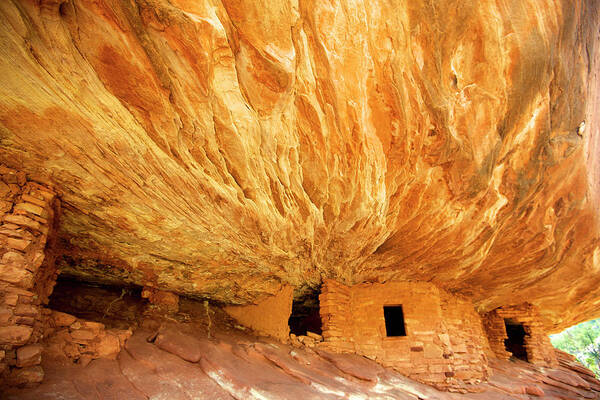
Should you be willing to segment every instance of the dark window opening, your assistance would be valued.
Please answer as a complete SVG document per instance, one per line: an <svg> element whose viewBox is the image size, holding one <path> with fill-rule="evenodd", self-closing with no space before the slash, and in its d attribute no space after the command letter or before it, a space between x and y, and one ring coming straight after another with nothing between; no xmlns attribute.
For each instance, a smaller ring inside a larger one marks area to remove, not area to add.
<svg viewBox="0 0 600 400"><path fill-rule="evenodd" d="M406 336L406 332L404 319L403 310L401 305L397 305L393 306L384 306L384 315L386 330L386 335L389 337L393 337Z"/></svg>
<svg viewBox="0 0 600 400"><path fill-rule="evenodd" d="M525 346L525 340L526 332L523 324L514 321L509 319L505 319L506 332L508 338L504 340L506 350L511 353L512 353L513 357L526 361L528 361L527 352Z"/></svg>
<svg viewBox="0 0 600 400"><path fill-rule="evenodd" d="M292 312L288 322L290 329L290 333L297 335L305 335L308 331L319 334L322 334L322 324L320 316L319 303L320 288L318 289L312 289L295 298L292 305Z"/></svg>

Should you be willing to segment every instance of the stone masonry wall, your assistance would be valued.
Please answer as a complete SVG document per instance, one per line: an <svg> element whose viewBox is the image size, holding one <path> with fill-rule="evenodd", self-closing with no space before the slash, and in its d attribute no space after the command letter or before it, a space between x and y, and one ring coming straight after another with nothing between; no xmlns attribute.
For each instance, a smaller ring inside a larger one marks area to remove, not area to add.
<svg viewBox="0 0 600 400"><path fill-rule="evenodd" d="M330 348L335 351L342 352L355 352L352 328L351 306L351 295L350 288L335 281L331 280L326 280L322 286L321 293L319 296L319 309L322 322L322 336L325 341L321 344L324 349Z"/></svg>
<svg viewBox="0 0 600 400"><path fill-rule="evenodd" d="M101 358L115 359L124 346L125 342L132 334L131 329L106 329L105 325L101 323L77 318L69 314L52 310L49 310L45 323L45 339L44 344L46 353L53 357L65 357L76 364L85 365L94 359Z"/></svg>
<svg viewBox="0 0 600 400"><path fill-rule="evenodd" d="M456 378L464 382L475 383L490 376L490 371L487 354L491 353L481 318L470 301L440 290L443 322L446 327L452 351L453 371Z"/></svg>
<svg viewBox="0 0 600 400"><path fill-rule="evenodd" d="M507 306L498 308L485 314L483 320L488 339L491 349L498 358L507 360L513 355L506 350L504 341L507 337L506 328L504 319L510 319L523 325L526 334L525 339L525 348L527 352L527 357L529 362L536 365L550 367L557 367L558 363L554 349L536 308L528 302L517 306Z"/></svg>
<svg viewBox="0 0 600 400"><path fill-rule="evenodd" d="M481 321L469 301L456 299L431 284L423 282L393 282L382 284L363 284L347 287L327 280L323 285L321 299L324 347L330 350L341 352L353 352L375 360L386 366L391 367L416 380L442 388L452 387L458 384L457 378L469 382L476 382L487 378L489 374L484 348L486 339L481 328ZM402 305L405 323L406 336L396 337L387 337L383 309L383 305Z"/></svg>
<svg viewBox="0 0 600 400"><path fill-rule="evenodd" d="M39 365L41 361L41 346L35 345L43 336L45 315L50 312L42 307L47 301L56 280L56 271L52 255L46 253L49 235L53 228L56 213L58 213L58 203L55 193L49 188L34 182L28 181L25 174L0 165L0 354L0 375L5 381L36 382L43 378L43 371Z"/></svg>
<svg viewBox="0 0 600 400"><path fill-rule="evenodd" d="M223 310L243 325L253 329L259 333L276 338L280 340L287 341L289 336L289 329L288 320L292 311L293 293L293 287L289 286L283 286L280 291L274 296L269 297L257 304L238 306L227 306Z"/></svg>

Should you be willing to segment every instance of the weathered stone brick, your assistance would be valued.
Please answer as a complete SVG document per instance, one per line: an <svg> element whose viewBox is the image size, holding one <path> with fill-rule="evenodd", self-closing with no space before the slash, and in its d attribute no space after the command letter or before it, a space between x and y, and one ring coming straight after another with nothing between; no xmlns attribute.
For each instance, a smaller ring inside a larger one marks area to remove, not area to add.
<svg viewBox="0 0 600 400"><path fill-rule="evenodd" d="M15 170L11 170L11 171L4 173L2 173L2 181L8 184L15 184L18 182L17 179L17 171Z"/></svg>
<svg viewBox="0 0 600 400"><path fill-rule="evenodd" d="M84 344L88 343L94 339L98 336L98 333L94 332L90 330L80 329L76 330L71 331L71 336L74 342L77 343Z"/></svg>
<svg viewBox="0 0 600 400"><path fill-rule="evenodd" d="M14 318L14 322L19 325L34 326L36 321L35 318L26 316L17 316Z"/></svg>
<svg viewBox="0 0 600 400"><path fill-rule="evenodd" d="M42 207L38 205L26 202L22 202L22 203L17 204L14 206L14 210L17 210L22 211L36 215L42 217L46 217L48 214L43 207Z"/></svg>
<svg viewBox="0 0 600 400"><path fill-rule="evenodd" d="M0 262L0 280L7 282L12 283L24 288L31 288L33 285L33 276L30 272L23 268L18 267L10 264L4 264Z"/></svg>
<svg viewBox="0 0 600 400"><path fill-rule="evenodd" d="M12 309L7 306L2 306L4 307L0 307L0 326L5 326L9 325L9 321L10 321L13 315Z"/></svg>
<svg viewBox="0 0 600 400"><path fill-rule="evenodd" d="M22 196L22 200L26 202L34 204L41 207L45 207L46 206L46 202L43 200L36 197L32 196L29 194L23 194Z"/></svg>
<svg viewBox="0 0 600 400"><path fill-rule="evenodd" d="M37 272L37 271L42 264L45 258L45 255L43 251L36 251L31 257L31 261L29 264L29 268L27 269L33 272Z"/></svg>
<svg viewBox="0 0 600 400"><path fill-rule="evenodd" d="M89 321L82 321L80 322L81 326L80 330L81 329L89 330L93 332L98 332L105 329L105 325L101 323L97 322Z"/></svg>
<svg viewBox="0 0 600 400"><path fill-rule="evenodd" d="M24 268L26 262L25 257L23 254L13 251L7 251L7 252L3 254L2 258L0 260L0 264L10 265L15 267Z"/></svg>
<svg viewBox="0 0 600 400"><path fill-rule="evenodd" d="M8 185L4 182L0 180L0 198L4 198L10 193L10 189Z"/></svg>
<svg viewBox="0 0 600 400"><path fill-rule="evenodd" d="M33 366L32 367L20 368L14 369L11 373L10 380L13 385L21 385L33 383L38 383L43 381L44 376L44 372L41 366Z"/></svg>
<svg viewBox="0 0 600 400"><path fill-rule="evenodd" d="M40 223L28 217L23 215L18 215L10 214L4 216L4 221L12 223L17 225L27 227L39 231L43 228Z"/></svg>
<svg viewBox="0 0 600 400"><path fill-rule="evenodd" d="M0 344L14 345L18 346L27 343L32 334L33 330L32 327L15 325L15 326L0 327Z"/></svg>
<svg viewBox="0 0 600 400"><path fill-rule="evenodd" d="M4 304L9 305L7 306L11 306L15 307L18 302L18 294L14 293L5 293L4 298Z"/></svg>
<svg viewBox="0 0 600 400"><path fill-rule="evenodd" d="M41 364L42 354L42 345L38 344L32 344L21 347L17 349L17 359L16 363L17 367L28 367Z"/></svg>
<svg viewBox="0 0 600 400"><path fill-rule="evenodd" d="M2 200L0 200L0 212L4 213L5 214L11 211L12 207L12 203L8 201Z"/></svg>
<svg viewBox="0 0 600 400"><path fill-rule="evenodd" d="M120 342L118 337L114 335L110 334L105 334L100 340L96 348L96 353L98 357L103 358L115 358L119 352L121 347L120 346Z"/></svg>
<svg viewBox="0 0 600 400"><path fill-rule="evenodd" d="M25 252L31 244L32 242L31 240L21 239L12 238L8 238L7 241L7 246L10 248L21 251L21 252Z"/></svg>
<svg viewBox="0 0 600 400"><path fill-rule="evenodd" d="M56 193L49 188L35 183L30 181L29 185L34 189L29 192L29 193L34 196L39 196L39 197L44 199L44 201L49 202L56 196Z"/></svg>
<svg viewBox="0 0 600 400"><path fill-rule="evenodd" d="M25 184L27 181L26 177L26 173L23 171L19 171L16 173L17 179L17 183L21 186L25 185Z"/></svg>
<svg viewBox="0 0 600 400"><path fill-rule="evenodd" d="M75 316L65 313L57 311L52 311L51 315L55 325L58 327L68 326L72 324L76 321L77 318Z"/></svg>

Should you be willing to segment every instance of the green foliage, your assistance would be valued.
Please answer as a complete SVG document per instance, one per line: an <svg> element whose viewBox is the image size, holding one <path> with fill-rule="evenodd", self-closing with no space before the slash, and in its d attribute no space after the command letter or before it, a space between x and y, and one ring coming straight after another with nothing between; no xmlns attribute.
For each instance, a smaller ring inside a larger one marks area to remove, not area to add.
<svg viewBox="0 0 600 400"><path fill-rule="evenodd" d="M558 334L550 336L552 344L557 348L576 356L579 361L594 372L600 378L600 319L595 320L591 320L569 328Z"/></svg>

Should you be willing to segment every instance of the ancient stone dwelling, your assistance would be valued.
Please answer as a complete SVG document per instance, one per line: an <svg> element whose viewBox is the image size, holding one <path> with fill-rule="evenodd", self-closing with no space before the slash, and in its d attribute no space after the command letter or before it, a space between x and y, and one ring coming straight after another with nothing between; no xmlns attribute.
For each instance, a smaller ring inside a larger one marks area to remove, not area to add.
<svg viewBox="0 0 600 400"><path fill-rule="evenodd" d="M502 307L479 316L470 300L449 293L425 282L367 283L347 286L332 280L325 280L317 300L321 328L319 333L323 339L318 346L329 351L362 355L394 369L416 380L443 388L451 388L459 382L474 384L489 378L488 357L505 359L514 356L537 365L553 367L557 365L556 356L534 307L529 304ZM9 372L15 383L42 381L43 373L40 367L42 348L38 343L45 336L64 325L73 326L74 322L45 308L57 277L54 261L54 245L51 240L60 209L55 192L47 187L27 180L25 174L2 166L0 172L4 214L0 234L3 245L0 262L0 345L2 349L2 371ZM226 312L243 324L260 332L286 342L290 333L289 321L293 310L293 286L284 286L277 294L256 305L225 307ZM122 332L103 332L103 326L84 321L83 331L71 330L72 339L81 346L89 346L91 357L100 357L117 353L128 335ZM177 312L177 296L146 287L140 295L167 312ZM87 336L88 328L97 334Z"/></svg>
<svg viewBox="0 0 600 400"><path fill-rule="evenodd" d="M458 383L475 383L486 380L490 375L487 358L494 357L501 359L518 358L539 366L554 367L558 365L554 349L534 307L530 304L502 307L482 315L477 313L472 303L467 299L447 292L430 283L416 282L367 283L348 286L328 279L322 286L319 302L322 341L317 346L334 352L359 354L395 369L416 380L440 387L450 388ZM289 331L287 323L292 307L292 287L285 287L279 294L257 305L233 307L226 309L234 318L264 334L285 340ZM514 326L522 327L524 334L519 336Z"/></svg>
<svg viewBox="0 0 600 400"><path fill-rule="evenodd" d="M485 380L488 376L486 348L488 346L479 316L470 302L441 291L433 285L425 282L396 282L384 284L361 284L348 287L331 281L326 281L320 298L324 343L325 347L338 351L353 352L376 360L384 365L392 367L417 380L438 385L449 384L457 379L466 382Z"/></svg>
<svg viewBox="0 0 600 400"><path fill-rule="evenodd" d="M41 366L43 349L54 345L70 359L90 361L99 358L114 358L131 334L128 330L106 330L102 323L91 321L79 320L73 316L50 310L47 306L58 275L55 263L57 254L56 231L60 218L61 207L54 191L45 185L28 180L25 173L0 165L0 201L1 207L0 244L0 383L14 386L41 382L45 375Z"/></svg>
<svg viewBox="0 0 600 400"><path fill-rule="evenodd" d="M487 313L482 317L489 344L494 354L501 359L507 359L512 356L540 366L558 366L556 355L544 326L540 321L537 311L531 304L520 304L522 305L501 307Z"/></svg>
<svg viewBox="0 0 600 400"><path fill-rule="evenodd" d="M57 276L52 251L52 244L49 240L53 233L55 216L60 211L55 192L47 187L27 180L25 173L0 166L0 188L2 223L0 231L0 371L5 374L12 364L14 382L41 381L44 372L40 369L42 346L35 344L43 338L48 311L43 307L52 291Z"/></svg>

